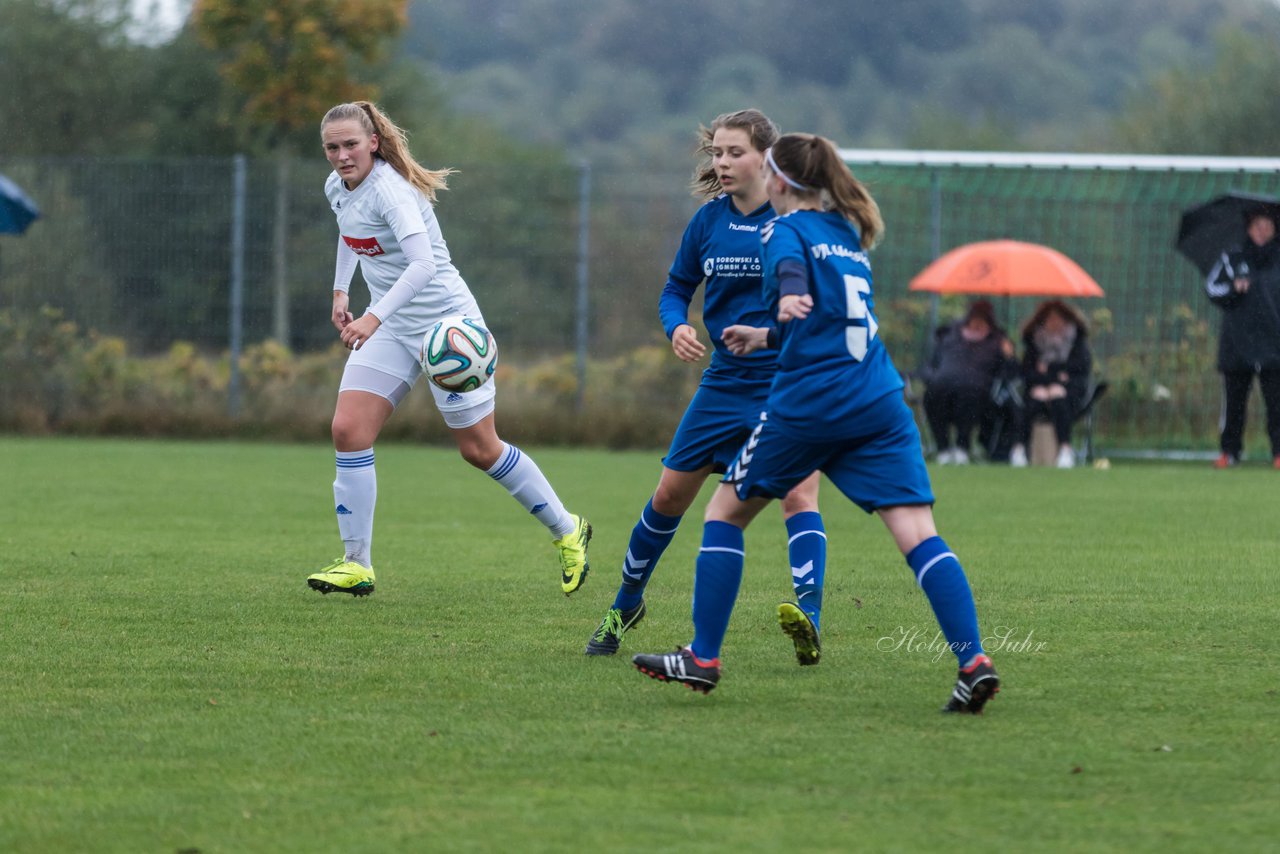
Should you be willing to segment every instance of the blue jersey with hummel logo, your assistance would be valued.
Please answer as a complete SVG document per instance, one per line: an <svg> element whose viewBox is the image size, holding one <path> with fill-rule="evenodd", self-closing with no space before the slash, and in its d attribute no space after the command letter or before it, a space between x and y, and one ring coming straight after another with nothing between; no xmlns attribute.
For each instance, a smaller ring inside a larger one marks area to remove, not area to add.
<svg viewBox="0 0 1280 854"><path fill-rule="evenodd" d="M814 305L808 317L781 324L777 370L769 397L768 418L788 434L808 441L862 436L866 428L858 424L858 414L888 394L901 392L904 384L877 332L869 259L852 224L836 211L798 210L770 221L762 232L761 256L763 265L764 300L775 318L779 299L778 264L784 260L799 261L805 268Z"/></svg>
<svg viewBox="0 0 1280 854"><path fill-rule="evenodd" d="M710 365L702 380L704 385L723 388L743 383L767 383L772 375L777 353L763 350L747 356L735 356L722 344L721 334L728 325L741 324L760 327L776 325L762 299L760 256L760 230L774 215L768 203L745 215L738 212L730 195L722 194L701 207L690 221L672 265L659 305L659 312L665 333L669 339L676 327L688 322L688 309L699 285L705 281L703 319L714 349Z"/></svg>

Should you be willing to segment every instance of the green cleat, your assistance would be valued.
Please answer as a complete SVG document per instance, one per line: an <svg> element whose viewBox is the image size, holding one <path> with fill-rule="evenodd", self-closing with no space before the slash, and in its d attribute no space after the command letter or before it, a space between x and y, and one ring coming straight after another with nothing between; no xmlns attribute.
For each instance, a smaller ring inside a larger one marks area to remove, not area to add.
<svg viewBox="0 0 1280 854"><path fill-rule="evenodd" d="M570 514L575 522L574 530L553 542L559 551L559 558L562 569L561 587L564 594L568 596L579 589L585 581L589 571L587 552L587 545L592 536L592 527L584 518Z"/></svg>
<svg viewBox="0 0 1280 854"><path fill-rule="evenodd" d="M309 576L307 582L311 588L325 594L332 592L342 592L357 596L367 596L375 591L375 574L371 568L367 568L353 561L337 559L320 571Z"/></svg>
<svg viewBox="0 0 1280 854"><path fill-rule="evenodd" d="M797 661L801 666L816 665L820 662L821 650L817 629L807 614L796 605L790 602L782 602L777 609L777 618L782 631L790 637L794 644Z"/></svg>

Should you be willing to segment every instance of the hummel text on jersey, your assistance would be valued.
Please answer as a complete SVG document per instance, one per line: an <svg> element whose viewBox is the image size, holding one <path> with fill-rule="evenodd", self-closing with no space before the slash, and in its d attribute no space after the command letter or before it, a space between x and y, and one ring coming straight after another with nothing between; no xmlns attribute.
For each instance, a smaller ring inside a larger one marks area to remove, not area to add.
<svg viewBox="0 0 1280 854"><path fill-rule="evenodd" d="M754 232L758 231L759 225L747 225L730 222L728 226L730 230L741 231Z"/></svg>
<svg viewBox="0 0 1280 854"><path fill-rule="evenodd" d="M810 250L816 260L823 260L832 256L844 257L863 264L869 264L869 259L865 252L852 250L841 244L832 245L823 243L813 245Z"/></svg>
<svg viewBox="0 0 1280 854"><path fill-rule="evenodd" d="M385 251L378 242L376 238L357 238L349 237L344 235L343 240L350 247L352 251L359 255L374 256L385 254Z"/></svg>

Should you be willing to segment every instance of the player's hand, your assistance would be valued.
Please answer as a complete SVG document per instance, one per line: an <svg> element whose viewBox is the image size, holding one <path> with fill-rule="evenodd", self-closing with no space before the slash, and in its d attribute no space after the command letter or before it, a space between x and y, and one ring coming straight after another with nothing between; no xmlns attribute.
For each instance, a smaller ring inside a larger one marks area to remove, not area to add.
<svg viewBox="0 0 1280 854"><path fill-rule="evenodd" d="M742 356L755 352L767 346L768 328L759 328L740 324L727 327L722 333L722 339L732 354Z"/></svg>
<svg viewBox="0 0 1280 854"><path fill-rule="evenodd" d="M801 295L786 295L781 297L779 303L778 322L785 323L795 319L803 319L807 317L813 306L812 296L808 294Z"/></svg>
<svg viewBox="0 0 1280 854"><path fill-rule="evenodd" d="M331 321L335 327L340 331L353 321L353 316L348 309L349 305L349 297L345 292L335 291L331 313Z"/></svg>
<svg viewBox="0 0 1280 854"><path fill-rule="evenodd" d="M698 340L696 332L689 324L682 324L673 331L671 340L674 354L684 362L696 362L706 355L706 347Z"/></svg>
<svg viewBox="0 0 1280 854"><path fill-rule="evenodd" d="M381 325L380 319L372 313L366 313L361 318L351 321L341 330L340 337L343 343L348 349L357 350L366 342Z"/></svg>

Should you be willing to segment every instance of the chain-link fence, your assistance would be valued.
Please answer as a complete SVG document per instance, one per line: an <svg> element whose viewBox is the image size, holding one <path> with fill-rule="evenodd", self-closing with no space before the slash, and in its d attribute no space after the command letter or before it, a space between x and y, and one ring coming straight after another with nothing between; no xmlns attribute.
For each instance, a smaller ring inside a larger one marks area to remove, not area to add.
<svg viewBox="0 0 1280 854"><path fill-rule="evenodd" d="M975 241L1006 238L1046 244L1072 257L1099 282L1107 296L1076 303L1089 319L1097 374L1111 385L1099 409L1097 432L1101 445L1113 449L1190 449L1215 447L1222 384L1215 368L1219 312L1205 297L1201 273L1173 249L1182 210L1231 189L1267 193L1280 192L1280 161L1260 159L979 155L852 152L844 153L879 201L887 223L885 246L874 258L882 328L901 342L896 355L900 367L908 368L922 358L938 307L923 312L919 296L907 296L907 282L940 252ZM1012 332L1033 312L1037 299L995 299L1000 318ZM963 301L952 297L939 308L943 317L962 313ZM1255 436L1260 428L1261 406L1254 406L1251 421ZM899 317L910 319L910 329L892 330Z"/></svg>
<svg viewBox="0 0 1280 854"><path fill-rule="evenodd" d="M1199 273L1172 248L1181 209L1230 189L1280 193L1280 170L1271 165L1216 163L1197 170L1171 160L1164 168L952 165L922 157L892 161L849 158L879 201L887 223L886 239L873 256L881 331L903 371L918 366L934 325L963 311L963 300L908 293L907 283L940 252L976 240L1010 238L1048 244L1070 255L1100 282L1107 297L1079 303L1091 321L1097 369L1112 385L1098 416L1097 441L1102 448L1206 449L1213 446L1221 396L1214 361L1218 317L1203 294ZM321 189L329 167L317 161L242 160L243 183L236 183L236 158L137 160L74 158L0 158L0 168L40 204L44 216L22 237L0 236L0 310L26 316L51 305L82 327L124 339L132 352L159 353L181 340L212 354L227 352L236 331L244 345L276 337L297 354L331 347L335 336L328 320L336 230ZM454 258L513 364L577 351L602 359L663 340L657 319L657 298L686 221L698 203L688 193L688 174L584 174L584 165L461 163L437 209ZM996 300L1002 320L1013 329L1034 309L1034 300ZM669 401L677 413L685 400ZM233 301L233 283L244 289Z"/></svg>

